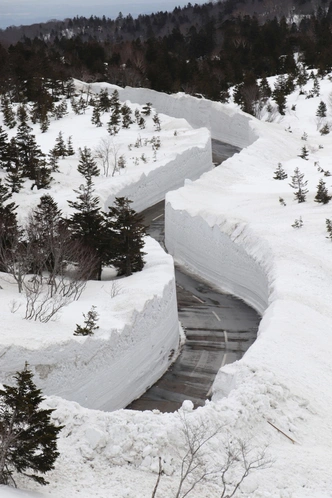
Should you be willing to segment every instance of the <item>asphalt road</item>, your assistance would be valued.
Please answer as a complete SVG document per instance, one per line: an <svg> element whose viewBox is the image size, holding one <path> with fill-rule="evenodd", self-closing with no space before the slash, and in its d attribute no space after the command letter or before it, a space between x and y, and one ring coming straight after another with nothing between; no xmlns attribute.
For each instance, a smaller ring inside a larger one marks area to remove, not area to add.
<svg viewBox="0 0 332 498"><path fill-rule="evenodd" d="M143 395L129 405L127 409L144 410L157 409L164 412L169 412L177 410L185 400L189 399L193 402L195 407L204 405L211 394L211 388L216 374L221 366L240 359L256 338L260 317L255 311L240 300L230 295L222 294L192 275L187 274L181 269L176 266L176 276L179 318L186 335L186 341L178 358L165 374ZM148 233L163 245L164 241L164 201L143 212L146 225L149 226ZM220 157L228 157L239 150L226 144L226 148L221 142L213 141L214 154L213 159L215 163L220 163Z"/></svg>

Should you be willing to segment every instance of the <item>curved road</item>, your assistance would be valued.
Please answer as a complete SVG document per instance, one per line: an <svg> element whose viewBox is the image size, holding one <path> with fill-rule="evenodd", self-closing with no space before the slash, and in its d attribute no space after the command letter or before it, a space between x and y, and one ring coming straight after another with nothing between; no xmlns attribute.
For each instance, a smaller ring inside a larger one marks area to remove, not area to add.
<svg viewBox="0 0 332 498"><path fill-rule="evenodd" d="M127 408L136 410L157 409L166 412L175 411L181 406L184 400L189 399L194 403L195 407L204 405L211 393L211 388L216 374L221 366L240 359L256 338L260 318L257 313L243 302L230 295L226 295L214 290L206 283L176 267L175 272L176 276L179 319L186 332L186 341L178 358L165 374L148 390L138 399L132 402ZM145 224L149 226L148 233L163 245L164 235L164 201L144 211ZM216 164L240 150L229 145L213 141L213 159Z"/></svg>

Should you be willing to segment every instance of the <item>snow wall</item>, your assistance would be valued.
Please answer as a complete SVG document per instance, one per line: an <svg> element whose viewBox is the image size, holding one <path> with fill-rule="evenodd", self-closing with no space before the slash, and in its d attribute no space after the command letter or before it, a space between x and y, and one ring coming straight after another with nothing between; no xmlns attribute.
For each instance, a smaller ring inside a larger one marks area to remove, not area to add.
<svg viewBox="0 0 332 498"><path fill-rule="evenodd" d="M166 203L165 220L165 242L169 253L173 255L177 262L191 272L196 274L224 292L230 293L242 299L261 314L265 311L268 303L268 283L264 270L241 246L236 244L228 235L224 233L218 225L210 225L200 216L192 216L184 209L174 209L172 205L172 194L166 197L171 201Z"/></svg>
<svg viewBox="0 0 332 498"><path fill-rule="evenodd" d="M209 134L207 130L202 130L202 135L200 138L202 145L189 148L176 156L173 160L166 162L163 166L153 169L147 174L144 173L138 177L134 175L124 183L121 176L114 178L111 195L103 195L105 202L105 209L114 204L115 197L127 197L133 201L132 208L140 212L164 200L167 192L182 187L186 178L193 180L198 179L202 174L212 168L211 155L211 142Z"/></svg>
<svg viewBox="0 0 332 498"><path fill-rule="evenodd" d="M75 80L77 87L89 87L90 91L97 93L102 89L107 88L110 94L117 88L121 102L127 100L142 105L151 102L156 111L177 118L185 118L193 128L205 127L209 129L212 138L242 148L251 145L259 136L250 125L251 120L250 116L240 111L231 109L220 103L194 97L183 93L179 93L170 95L145 88L133 88L129 87L123 88L113 85L105 83L94 83L88 85Z"/></svg>
<svg viewBox="0 0 332 498"><path fill-rule="evenodd" d="M146 248L148 269L142 271L140 278L144 281L152 278L155 283L150 299L132 294L120 296L118 301L114 298L116 311L110 315L108 328L104 326L92 336L84 337L76 337L69 333L57 336L57 328L65 327L66 323L60 320L48 326L50 336L43 337L46 332L38 327L33 330L33 323L15 343L8 341L0 347L0 377L5 384L14 372L22 369L22 363L26 360L34 372L36 382L46 395L54 394L69 400L75 401L88 408L100 409L109 411L124 407L139 396L166 371L179 346L179 328L173 262L172 258L164 253L157 242L150 238ZM122 327L113 324L119 322L119 314L125 313ZM102 286L108 286L106 280Z"/></svg>

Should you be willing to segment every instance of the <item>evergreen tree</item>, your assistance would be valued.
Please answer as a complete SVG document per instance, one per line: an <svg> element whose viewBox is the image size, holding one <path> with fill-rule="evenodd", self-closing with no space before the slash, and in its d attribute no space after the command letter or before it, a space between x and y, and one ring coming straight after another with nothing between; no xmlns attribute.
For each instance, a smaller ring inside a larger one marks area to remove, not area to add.
<svg viewBox="0 0 332 498"><path fill-rule="evenodd" d="M18 121L20 124L25 123L28 119L28 115L26 107L27 106L23 103L22 103L18 106L17 111L17 115Z"/></svg>
<svg viewBox="0 0 332 498"><path fill-rule="evenodd" d="M93 111L91 121L94 124L98 127L101 127L102 125L101 119L100 118L101 114L100 113L100 109L98 105L95 105L93 109Z"/></svg>
<svg viewBox="0 0 332 498"><path fill-rule="evenodd" d="M320 179L317 188L317 192L314 201L320 203L326 204L331 200L331 196L328 193L328 188L327 190L326 183L322 180L324 179Z"/></svg>
<svg viewBox="0 0 332 498"><path fill-rule="evenodd" d="M125 103L124 103L121 108L122 120L122 127L126 129L128 129L133 122L132 117L132 112L129 106Z"/></svg>
<svg viewBox="0 0 332 498"><path fill-rule="evenodd" d="M8 202L12 195L9 191L8 187L3 184L0 178L0 271L7 271L5 263L6 257L7 252L11 250L13 246L16 235L18 231L17 217L15 212L17 208L14 202Z"/></svg>
<svg viewBox="0 0 332 498"><path fill-rule="evenodd" d="M90 179L94 176L100 176L100 171L95 160L93 155L91 149L85 146L82 150L80 147L79 152L80 158L78 166L78 172L83 175L86 179L90 178Z"/></svg>
<svg viewBox="0 0 332 498"><path fill-rule="evenodd" d="M7 163L8 153L8 136L1 126L0 127L0 168L5 168Z"/></svg>
<svg viewBox="0 0 332 498"><path fill-rule="evenodd" d="M149 102L145 104L142 109L142 114L144 114L146 116L150 116L152 111L152 103Z"/></svg>
<svg viewBox="0 0 332 498"><path fill-rule="evenodd" d="M37 161L33 179L36 183L32 184L31 190L35 185L39 191L40 188L41 189L45 189L50 188L50 184L53 179L51 175L51 170L48 166L45 159L44 158Z"/></svg>
<svg viewBox="0 0 332 498"><path fill-rule="evenodd" d="M121 121L121 117L120 112L113 108L110 119L108 123L108 131L110 134L111 135L116 135L119 131Z"/></svg>
<svg viewBox="0 0 332 498"><path fill-rule="evenodd" d="M59 172L59 166L58 161L59 157L55 149L56 148L52 148L49 153L48 156L48 166L51 170L53 172Z"/></svg>
<svg viewBox="0 0 332 498"><path fill-rule="evenodd" d="M72 136L69 136L67 140L66 151L67 149L67 156L71 156L75 155L75 152L73 146L72 140Z"/></svg>
<svg viewBox="0 0 332 498"><path fill-rule="evenodd" d="M304 174L301 173L298 167L294 169L294 174L291 178L291 183L289 184L292 188L296 190L294 193L294 195L298 202L299 203L305 202L306 198L306 195L309 191L305 188L308 182L304 180Z"/></svg>
<svg viewBox="0 0 332 498"><path fill-rule="evenodd" d="M50 125L50 122L47 111L46 113L43 114L40 119L40 130L44 133L47 131Z"/></svg>
<svg viewBox="0 0 332 498"><path fill-rule="evenodd" d="M120 113L120 108L121 106L119 98L119 94L118 90L114 90L110 99L110 109L117 115L121 114Z"/></svg>
<svg viewBox="0 0 332 498"><path fill-rule="evenodd" d="M40 405L44 399L40 389L37 389L33 381L33 376L26 363L24 370L15 374L15 386L4 385L0 392L0 484L16 484L13 477L14 471L24 475L45 486L48 482L39 474L44 474L53 469L56 460L59 455L57 448L57 438L60 431L63 427L54 425L51 420L53 409L41 409Z"/></svg>
<svg viewBox="0 0 332 498"><path fill-rule="evenodd" d="M278 107L278 110L281 115L285 115L286 103L286 97L289 92L287 90L287 82L284 76L285 75L279 75L277 78L272 96L273 99L276 103Z"/></svg>
<svg viewBox="0 0 332 498"><path fill-rule="evenodd" d="M326 228L328 235L326 238L329 238L332 242L332 220L330 219L326 219Z"/></svg>
<svg viewBox="0 0 332 498"><path fill-rule="evenodd" d="M6 185L8 186L12 194L13 193L19 193L22 188L24 183L23 170L20 164L17 160L17 162L13 162L10 167L7 168L7 174L5 178Z"/></svg>
<svg viewBox="0 0 332 498"><path fill-rule="evenodd" d="M85 336L88 335L93 335L94 331L100 327L97 324L98 318L98 314L96 311L96 307L92 306L91 310L86 315L83 313L84 318L85 318L84 322L84 326L76 325L76 331L75 329L74 335L81 335Z"/></svg>
<svg viewBox="0 0 332 498"><path fill-rule="evenodd" d="M50 272L51 277L55 278L54 272L59 270L62 262L58 260L60 255L59 246L60 244L59 239L62 221L62 215L61 211L51 195L47 194L40 197L40 202L32 212L29 218L29 222L27 227L27 231L29 243L32 250L31 252L34 260L33 269L33 273L38 273L45 270Z"/></svg>
<svg viewBox="0 0 332 498"><path fill-rule="evenodd" d="M53 148L54 152L58 155L56 156L64 158L67 156L67 149L63 136L62 132L60 131L56 139L54 149Z"/></svg>
<svg viewBox="0 0 332 498"><path fill-rule="evenodd" d="M158 113L154 114L153 119L152 117L154 124L156 132L157 131L161 131L161 124L160 119L158 114L156 114Z"/></svg>
<svg viewBox="0 0 332 498"><path fill-rule="evenodd" d="M68 221L68 226L73 240L77 241L83 249L85 251L90 254L93 259L94 267L91 272L99 281L101 279L102 267L103 264L102 241L103 217L100 209L98 197L94 195L94 186L91 177L87 175L85 185L80 185L79 189L73 191L78 194L77 201L68 201L69 206L75 210Z"/></svg>
<svg viewBox="0 0 332 498"><path fill-rule="evenodd" d="M44 157L44 155L38 146L36 142L35 136L31 134L32 129L26 123L22 123L18 128L18 131L16 137L16 143L18 151L18 156L23 166L24 176L28 176L30 179L35 180L37 176L37 170L40 166L39 163Z"/></svg>
<svg viewBox="0 0 332 498"><path fill-rule="evenodd" d="M276 171L274 172L274 176L273 178L277 180L283 180L287 178L288 176L284 170L281 163L278 163L278 165Z"/></svg>
<svg viewBox="0 0 332 498"><path fill-rule="evenodd" d="M305 160L308 160L308 157L309 153L307 148L305 147L307 146L303 146L301 150L301 154L298 156Z"/></svg>
<svg viewBox="0 0 332 498"><path fill-rule="evenodd" d="M145 120L142 115L141 117L140 115L139 121L138 119L138 124L140 129L145 129Z"/></svg>
<svg viewBox="0 0 332 498"><path fill-rule="evenodd" d="M326 104L322 101L320 101L320 103L317 109L316 114L317 117L322 118L326 117L327 109L327 108Z"/></svg>
<svg viewBox="0 0 332 498"><path fill-rule="evenodd" d="M313 96L317 96L317 98L320 94L320 87L319 82L317 77L314 77L314 81L313 88L312 92Z"/></svg>
<svg viewBox="0 0 332 498"><path fill-rule="evenodd" d="M109 111L111 107L112 103L111 104L111 99L107 90L108 89L101 89L99 94L98 97L99 97L98 101L95 106L99 108L99 112L104 113Z"/></svg>
<svg viewBox="0 0 332 498"><path fill-rule="evenodd" d="M130 206L132 202L127 198L121 197L115 199L115 205L109 208L109 212L105 215L106 223L106 237L111 236L111 251L108 263L113 265L117 270L119 275L129 276L134 272L143 270L144 262L143 257L145 253L142 250L144 246L144 238L146 233L142 215L135 212Z"/></svg>
<svg viewBox="0 0 332 498"><path fill-rule="evenodd" d="M271 98L272 91L269 85L266 77L263 77L261 80L259 87L259 90L260 96L263 100L265 103L270 96Z"/></svg>
<svg viewBox="0 0 332 498"><path fill-rule="evenodd" d="M5 124L8 128L14 128L16 125L15 115L11 105L11 103L7 95L3 95L2 97L1 104L1 110L3 114L4 125Z"/></svg>
<svg viewBox="0 0 332 498"><path fill-rule="evenodd" d="M65 85L65 94L67 99L69 99L73 96L75 91L75 87L74 82L72 78L69 78Z"/></svg>

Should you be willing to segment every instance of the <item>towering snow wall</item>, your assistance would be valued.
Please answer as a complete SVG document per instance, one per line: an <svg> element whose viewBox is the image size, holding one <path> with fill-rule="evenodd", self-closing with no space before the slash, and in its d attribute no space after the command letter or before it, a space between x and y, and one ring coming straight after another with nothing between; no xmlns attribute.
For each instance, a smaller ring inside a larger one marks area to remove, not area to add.
<svg viewBox="0 0 332 498"><path fill-rule="evenodd" d="M174 192L167 195L167 200L165 214L165 241L167 249L174 257L177 262L221 290L232 294L242 299L261 314L266 309L268 302L268 283L264 269L251 257L241 245L236 243L235 238L224 232L222 224L211 224L201 216L193 216L185 209L176 208L178 198L181 193Z"/></svg>
<svg viewBox="0 0 332 498"><path fill-rule="evenodd" d="M167 192L179 188L183 186L185 179L189 178L192 180L198 179L202 174L212 168L211 151L211 142L209 133L206 129L200 131L200 135L196 137L198 142L177 155L172 160L167 160L161 165L139 175L134 173L129 175L114 177L111 189L104 193L103 197L106 208L113 204L115 197L127 197L133 202L132 208L140 212L164 200ZM191 139L195 140L194 135ZM197 129L194 133L198 133Z"/></svg>
<svg viewBox="0 0 332 498"><path fill-rule="evenodd" d="M134 103L143 105L150 101L158 113L163 113L173 117L186 119L194 128L207 127L210 131L212 138L242 148L250 146L259 136L251 126L251 117L243 112L233 110L220 103L194 97L181 93L174 94L170 95L143 88L133 88L129 87L123 88L113 85L105 83L95 83L89 85L89 90L98 93L101 89L106 88L110 93L117 89L119 93L120 101L129 100ZM76 81L77 86L86 86L86 84Z"/></svg>

